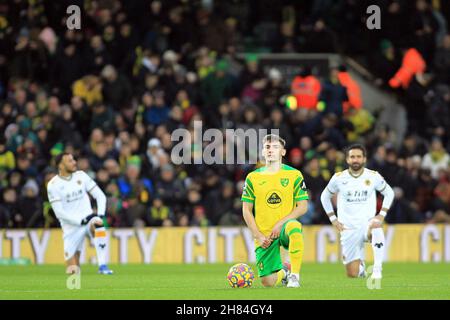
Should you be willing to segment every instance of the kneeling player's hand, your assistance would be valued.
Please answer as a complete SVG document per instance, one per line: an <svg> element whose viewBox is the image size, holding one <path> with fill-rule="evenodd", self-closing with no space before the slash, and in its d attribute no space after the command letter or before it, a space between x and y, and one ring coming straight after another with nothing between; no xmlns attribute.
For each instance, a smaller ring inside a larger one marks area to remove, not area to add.
<svg viewBox="0 0 450 320"><path fill-rule="evenodd" d="M274 227L273 226L272 232L270 236L271 239L277 239L280 235L280 233L282 228L282 224L277 223Z"/></svg>
<svg viewBox="0 0 450 320"><path fill-rule="evenodd" d="M346 229L344 225L340 222L337 220L333 221L332 224L336 227L339 232L341 232L345 230Z"/></svg>
<svg viewBox="0 0 450 320"><path fill-rule="evenodd" d="M265 236L262 233L256 236L257 241L258 241L262 248L266 249L267 248L271 245L272 241L273 240Z"/></svg>
<svg viewBox="0 0 450 320"><path fill-rule="evenodd" d="M85 225L93 218L97 216L97 214L93 213L87 216L81 221L81 225Z"/></svg>

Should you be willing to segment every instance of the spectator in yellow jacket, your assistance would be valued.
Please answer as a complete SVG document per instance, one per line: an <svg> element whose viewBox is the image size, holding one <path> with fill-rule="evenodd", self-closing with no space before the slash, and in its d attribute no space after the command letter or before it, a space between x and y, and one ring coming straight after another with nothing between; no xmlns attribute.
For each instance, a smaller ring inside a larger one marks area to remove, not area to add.
<svg viewBox="0 0 450 320"><path fill-rule="evenodd" d="M81 98L85 101L88 106L92 106L94 103L103 101L102 90L102 84L100 80L97 76L91 75L87 75L82 78L77 80L73 84L72 88L73 92L73 95Z"/></svg>
<svg viewBox="0 0 450 320"><path fill-rule="evenodd" d="M16 166L15 158L14 153L6 149L6 140L4 137L0 138L0 173L9 171L15 168Z"/></svg>

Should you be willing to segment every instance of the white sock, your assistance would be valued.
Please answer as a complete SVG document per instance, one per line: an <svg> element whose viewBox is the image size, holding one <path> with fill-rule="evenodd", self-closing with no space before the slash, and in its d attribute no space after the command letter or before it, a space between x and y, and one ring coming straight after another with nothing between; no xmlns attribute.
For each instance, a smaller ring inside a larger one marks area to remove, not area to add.
<svg viewBox="0 0 450 320"><path fill-rule="evenodd" d="M290 273L295 276L298 281L299 279L299 274L297 273Z"/></svg>
<svg viewBox="0 0 450 320"><path fill-rule="evenodd" d="M364 274L365 270L365 265L363 261L362 260L359 266L359 275L360 275Z"/></svg>
<svg viewBox="0 0 450 320"><path fill-rule="evenodd" d="M382 228L376 228L372 229L372 244L374 259L374 268L380 268L381 270L384 255L385 245L385 238L384 233Z"/></svg>
<svg viewBox="0 0 450 320"><path fill-rule="evenodd" d="M98 266L106 264L106 259L108 250L106 238L106 232L104 227L100 227L102 228L97 228L95 229L94 240L94 245L96 250L97 256Z"/></svg>

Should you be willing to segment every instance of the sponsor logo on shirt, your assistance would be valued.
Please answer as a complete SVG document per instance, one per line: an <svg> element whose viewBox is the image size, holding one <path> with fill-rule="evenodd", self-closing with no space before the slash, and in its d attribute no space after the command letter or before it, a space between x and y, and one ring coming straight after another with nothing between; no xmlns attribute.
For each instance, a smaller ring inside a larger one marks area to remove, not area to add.
<svg viewBox="0 0 450 320"><path fill-rule="evenodd" d="M276 190L271 190L266 196L266 201L269 207L274 209L279 207L280 205L281 207L282 200L278 193L280 193Z"/></svg>
<svg viewBox="0 0 450 320"><path fill-rule="evenodd" d="M353 191L347 191L346 196L346 201L349 202L353 203L358 202L366 202L368 199L368 194L369 194L368 190L357 190Z"/></svg>
<svg viewBox="0 0 450 320"><path fill-rule="evenodd" d="M80 190L75 191L66 194L66 202L73 202L79 200L83 198L83 192L80 188Z"/></svg>

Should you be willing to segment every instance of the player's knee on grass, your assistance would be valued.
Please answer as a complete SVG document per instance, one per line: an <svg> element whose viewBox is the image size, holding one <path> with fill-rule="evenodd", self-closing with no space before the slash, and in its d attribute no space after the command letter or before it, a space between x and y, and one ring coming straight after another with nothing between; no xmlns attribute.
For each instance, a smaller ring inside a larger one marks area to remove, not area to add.
<svg viewBox="0 0 450 320"><path fill-rule="evenodd" d="M271 275L263 277L261 277L261 282L264 287L271 287L275 286L277 278L276 274L271 274Z"/></svg>
<svg viewBox="0 0 450 320"><path fill-rule="evenodd" d="M79 261L80 253L78 252L76 252L72 257L67 260L66 261L67 268L66 269L66 274L75 274L79 273L80 268L79 265Z"/></svg>
<svg viewBox="0 0 450 320"><path fill-rule="evenodd" d="M67 260L66 261L66 274L73 274L74 269L77 265L75 261L74 257L71 258Z"/></svg>
<svg viewBox="0 0 450 320"><path fill-rule="evenodd" d="M352 278L357 278L359 275L359 267L360 263L359 260L356 262L354 261L346 265L346 269L347 277Z"/></svg>
<svg viewBox="0 0 450 320"><path fill-rule="evenodd" d="M75 264L70 264L72 265L67 266L66 270L66 274L79 274L80 272L80 268L79 266Z"/></svg>
<svg viewBox="0 0 450 320"><path fill-rule="evenodd" d="M359 272L355 272L353 271L347 270L347 277L352 278L357 278L359 274L357 273Z"/></svg>

